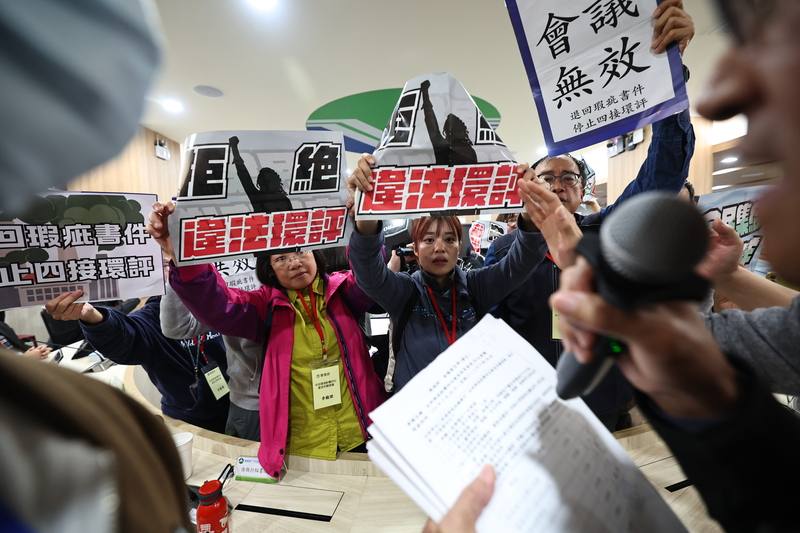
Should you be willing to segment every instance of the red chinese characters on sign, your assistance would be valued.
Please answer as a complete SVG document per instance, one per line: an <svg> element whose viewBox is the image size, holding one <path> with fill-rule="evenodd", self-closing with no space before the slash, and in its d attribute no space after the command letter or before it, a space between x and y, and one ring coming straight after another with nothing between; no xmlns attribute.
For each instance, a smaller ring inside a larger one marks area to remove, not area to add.
<svg viewBox="0 0 800 533"><path fill-rule="evenodd" d="M347 213L345 208L324 211L320 210L316 210L312 212L309 228L308 240L307 244L312 245L321 244L327 242L334 242L343 236Z"/></svg>
<svg viewBox="0 0 800 533"><path fill-rule="evenodd" d="M267 244L269 233L269 216L261 213L255 213L247 215L235 215L228 217L228 222L227 226L229 236L228 240L227 253L232 254L263 250Z"/></svg>
<svg viewBox="0 0 800 533"><path fill-rule="evenodd" d="M213 256L222 254L226 251L227 232L228 222L226 218L204 217L196 219L183 221L181 244L182 252L188 256L195 257Z"/></svg>
<svg viewBox="0 0 800 533"><path fill-rule="evenodd" d="M485 209L514 208L522 205L517 189L517 176L514 171L515 165L511 162L456 166L384 167L376 169L373 174L373 191L361 195L358 210L359 215L382 215L408 213L434 213L438 211L449 211Z"/></svg>
<svg viewBox="0 0 800 533"><path fill-rule="evenodd" d="M343 206L334 208L318 208L266 214L260 213L240 214L224 216L208 216L181 220L180 259L185 260L222 257L240 254L335 243L344 237L346 218L346 210Z"/></svg>

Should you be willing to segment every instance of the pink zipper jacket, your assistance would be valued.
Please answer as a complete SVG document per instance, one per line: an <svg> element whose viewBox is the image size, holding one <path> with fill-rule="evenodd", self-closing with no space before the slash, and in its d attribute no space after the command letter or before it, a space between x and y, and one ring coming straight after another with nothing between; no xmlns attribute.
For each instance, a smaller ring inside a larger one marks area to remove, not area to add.
<svg viewBox="0 0 800 533"><path fill-rule="evenodd" d="M195 317L202 322L223 334L247 338L256 341L268 339L261 378L259 403L261 443L258 455L260 463L267 473L278 478L285 457L289 423L290 369L294 338L295 312L286 294L280 290L267 286L251 291L230 288L211 265L199 265L177 268L171 265L170 284ZM368 352L364 335L355 317L367 311L374 304L357 285L351 271L325 275L324 282L327 313L333 324L341 354L348 386L364 438L369 438L366 429L370 422L369 413L384 401L386 397L381 381L375 372ZM271 312L271 327L268 333L265 326Z"/></svg>

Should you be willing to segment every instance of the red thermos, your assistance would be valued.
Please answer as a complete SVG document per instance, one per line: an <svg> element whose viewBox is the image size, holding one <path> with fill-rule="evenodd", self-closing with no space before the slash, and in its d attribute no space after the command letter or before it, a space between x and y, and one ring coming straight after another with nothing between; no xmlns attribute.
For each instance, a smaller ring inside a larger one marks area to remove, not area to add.
<svg viewBox="0 0 800 533"><path fill-rule="evenodd" d="M231 533L228 524L228 508L227 501L222 494L222 483L218 480L211 480L204 483L199 490L200 504L197 509L196 517L197 533Z"/></svg>

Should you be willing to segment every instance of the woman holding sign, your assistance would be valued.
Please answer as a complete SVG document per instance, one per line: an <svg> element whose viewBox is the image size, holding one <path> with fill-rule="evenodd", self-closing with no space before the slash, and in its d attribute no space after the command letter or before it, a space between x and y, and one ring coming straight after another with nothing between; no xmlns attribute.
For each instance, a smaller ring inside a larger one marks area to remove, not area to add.
<svg viewBox="0 0 800 533"><path fill-rule="evenodd" d="M450 345L473 326L492 308L523 282L545 257L549 242L554 250L562 248L558 243L568 239L573 245L581 235L571 216L563 216L561 203L540 184L534 182L534 172L526 165L519 165L516 170L521 175L520 194L532 221L538 221L538 228L520 218L515 241L508 255L495 265L465 272L456 267L460 247L461 223L456 216L441 216L425 217L415 220L412 227L412 238L420 270L411 275L391 272L380 258L383 240L379 222L358 220L350 241L351 266L361 289L390 314L393 334L391 340L395 356L394 374L386 377L387 389L400 389ZM376 160L366 155L359 160L358 167L348 181L348 187L367 193L372 190L372 169Z"/></svg>
<svg viewBox="0 0 800 533"><path fill-rule="evenodd" d="M358 287L351 272L326 274L322 255L318 252L301 251L258 257L257 274L263 286L252 291L230 288L210 264L178 267L171 263L170 284L197 319L222 333L266 343L260 390L260 422L261 444L258 455L260 464L268 474L278 480L286 454L333 460L338 451L350 451L362 446L367 438L368 414L385 399L380 381L374 371L363 334L356 319L374 304ZM174 258L166 220L175 207L171 204L155 204L148 228L168 258Z"/></svg>

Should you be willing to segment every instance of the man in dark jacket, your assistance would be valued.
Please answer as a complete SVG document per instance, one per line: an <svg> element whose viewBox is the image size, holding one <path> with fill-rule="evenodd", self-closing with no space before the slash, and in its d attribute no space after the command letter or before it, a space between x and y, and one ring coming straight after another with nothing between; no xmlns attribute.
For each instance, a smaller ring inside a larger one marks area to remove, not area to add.
<svg viewBox="0 0 800 533"><path fill-rule="evenodd" d="M744 359L724 353L732 339L717 344L692 305L685 303L664 304L628 314L614 309L591 291L591 270L583 260L563 273L562 288L552 301L563 317L565 338L583 362L588 360L586 348L591 344L591 332L599 331L627 342L630 351L619 360L620 369L641 394L641 406L655 429L670 447L690 481L698 488L710 513L727 531L758 532L797 531L800 526L795 495L800 462L796 451L800 442L800 424L794 413L777 403ZM764 250L776 272L790 283L800 283L800 225L795 212L800 198L800 113L796 89L800 79L800 40L796 34L800 19L800 3L792 1L757 2L718 0L719 7L726 16L726 24L738 41L720 60L705 98L698 102L697 109L710 120L722 120L744 112L750 128L742 144L745 160L781 161L785 178L776 182L759 200L758 213L764 236ZM773 328L760 331L762 338L793 333L796 326L792 310L775 314ZM754 361L767 349L764 344L742 339L747 345L734 347L740 352L747 349Z"/></svg>
<svg viewBox="0 0 800 533"><path fill-rule="evenodd" d="M683 185L694 149L694 135L687 110L654 124L652 140L647 157L634 181L629 184L616 202L597 213L585 216L575 214L576 221L583 231L596 231L603 219L625 200L641 192L660 189L678 192ZM537 265L532 275L500 304L494 314L507 322L540 352L554 366L563 349L548 301L549 297L557 290L560 269L549 255ZM583 165L569 155L540 160L534 167L538 177L546 182L552 180L551 188L570 212L575 213L580 203L583 180ZM613 370L584 401L610 430L614 430L619 418L627 412L632 396L630 388L617 370ZM493 242L488 251L485 264L490 265L504 257L516 235L512 233L500 237Z"/></svg>
<svg viewBox="0 0 800 533"><path fill-rule="evenodd" d="M695 139L688 110L654 123L652 139L647 156L635 180L628 184L616 202L596 213L584 216L576 213L581 202L587 177L585 164L569 154L544 158L532 165L537 178L550 186L551 191L557 195L566 209L575 216L578 225L584 232L597 230L603 219L629 198L645 191L660 190L679 192L688 176L689 166L694 150ZM552 313L548 300L558 288L560 269L549 253L545 259L537 264L532 275L493 311L494 315L504 320L533 346L554 366L563 351L557 316ZM633 397L631 389L618 370L612 369L604 380L584 400L605 426L612 432L627 415ZM680 5L675 5L666 15L667 27L679 28L673 33L663 32L654 38L653 46L667 46L677 42L682 53L694 33L692 20ZM514 241L514 233L499 237L493 242L486 255L485 266L491 265L503 258Z"/></svg>
<svg viewBox="0 0 800 533"><path fill-rule="evenodd" d="M629 350L617 361L624 374L639 391L643 410L676 457L689 479L698 489L710 514L729 532L781 532L798 530L796 487L800 463L797 451L800 440L800 423L796 415L777 402L743 361L726 357L697 313L696 305L681 303L661 304L627 314L605 303L592 289L592 270L585 261L581 261L563 272L560 291L553 296L552 304L560 312L563 337L582 363L589 361L594 331L626 341ZM800 283L800 228L795 215L800 196L800 107L797 100L797 86L800 81L800 40L796 34L800 21L800 2L785 0L750 2L743 0L716 0L726 19L725 24L738 42L720 60L705 98L698 102L697 109L710 120L723 120L740 113L746 114L750 130L741 144L749 160L782 162L784 176L760 199L759 216L763 231L765 251L777 273L790 283ZM472 524L491 497L492 483L477 479L441 523ZM774 328L776 335L797 327L788 318L783 329ZM761 348L755 345L749 347L754 359Z"/></svg>
<svg viewBox="0 0 800 533"><path fill-rule="evenodd" d="M224 433L229 407L229 394L216 399L205 376L213 365L218 366L227 382L227 360L221 336L215 332L189 339L175 340L165 337L160 328L160 297L151 297L142 308L127 315L113 309L75 302L82 294L81 290L63 294L47 303L46 310L57 320L80 320L80 326L87 341L104 356L119 364L142 366L162 396L161 409L165 415L220 433Z"/></svg>

